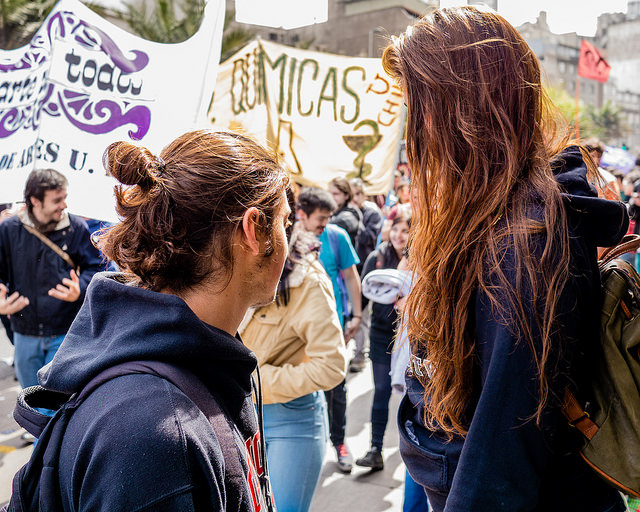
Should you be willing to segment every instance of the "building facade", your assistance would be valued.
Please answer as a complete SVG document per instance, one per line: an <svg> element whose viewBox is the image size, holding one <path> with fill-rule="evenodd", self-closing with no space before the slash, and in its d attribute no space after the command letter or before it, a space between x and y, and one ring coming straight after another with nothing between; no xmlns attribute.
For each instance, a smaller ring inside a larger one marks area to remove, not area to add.
<svg viewBox="0 0 640 512"><path fill-rule="evenodd" d="M467 3L469 5L485 5L497 11L498 7L498 0L468 0Z"/></svg>
<svg viewBox="0 0 640 512"><path fill-rule="evenodd" d="M608 102L614 106L620 107L627 129L623 136L603 142L620 146L624 144L632 149L633 153L640 153L640 1L629 2L629 10L628 14L614 13L601 15L598 19L598 29L594 38L582 37L575 33L555 34L550 31L546 19L546 13L541 12L535 23L526 23L517 28L531 47L541 62L546 84L566 91L575 98L578 86L580 100L598 109L603 107ZM605 84L577 76L581 42L584 38L599 49L612 67L609 79Z"/></svg>
<svg viewBox="0 0 640 512"><path fill-rule="evenodd" d="M328 22L288 30L257 25L235 24L252 32L266 40L292 46L297 46L313 50L359 57L379 57L383 48L388 44L390 37L401 33L421 16L433 9L432 5L420 0L328 0ZM235 0L226 0L228 10L234 10Z"/></svg>

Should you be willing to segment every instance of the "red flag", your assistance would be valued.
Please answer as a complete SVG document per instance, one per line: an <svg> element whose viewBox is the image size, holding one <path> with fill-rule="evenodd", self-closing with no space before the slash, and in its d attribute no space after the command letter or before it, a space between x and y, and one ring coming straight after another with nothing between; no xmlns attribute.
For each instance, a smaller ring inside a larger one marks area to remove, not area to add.
<svg viewBox="0 0 640 512"><path fill-rule="evenodd" d="M595 80L604 83L608 80L609 74L611 67L594 46L582 39L578 68L578 75L582 77Z"/></svg>

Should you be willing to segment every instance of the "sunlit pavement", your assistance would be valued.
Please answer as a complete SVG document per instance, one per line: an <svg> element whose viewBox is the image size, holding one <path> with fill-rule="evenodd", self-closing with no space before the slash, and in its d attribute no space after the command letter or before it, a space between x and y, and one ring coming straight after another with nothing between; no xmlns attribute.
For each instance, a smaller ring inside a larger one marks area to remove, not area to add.
<svg viewBox="0 0 640 512"><path fill-rule="evenodd" d="M371 472L366 468L355 467L350 475L341 474L336 465L336 456L332 446L328 447L320 483L311 506L311 512L319 512L327 510L353 512L364 510L369 512L402 511L405 469L398 450L398 436L395 420L395 416L400 400L399 395L392 393L389 420L384 440L383 452L385 467L383 471ZM369 448L370 438L370 410L373 394L373 386L370 364L364 370L356 374L350 373L347 378L347 445L355 459L364 455Z"/></svg>
<svg viewBox="0 0 640 512"><path fill-rule="evenodd" d="M10 365L13 354L13 348L0 324L0 504L7 502L11 494L11 484L15 473L22 465L26 463L32 451L32 445L23 441L20 437L25 431L18 426L12 415L17 395L20 390L20 386L15 378L15 372Z"/></svg>

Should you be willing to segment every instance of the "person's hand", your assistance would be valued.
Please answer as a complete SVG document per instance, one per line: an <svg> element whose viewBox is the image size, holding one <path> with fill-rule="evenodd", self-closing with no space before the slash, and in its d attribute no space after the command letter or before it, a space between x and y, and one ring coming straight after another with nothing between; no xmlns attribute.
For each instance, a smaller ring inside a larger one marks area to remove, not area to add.
<svg viewBox="0 0 640 512"><path fill-rule="evenodd" d="M402 313L405 307L407 300L407 296L402 296L404 297L399 297L395 302L394 306L396 310L400 313Z"/></svg>
<svg viewBox="0 0 640 512"><path fill-rule="evenodd" d="M60 300L68 302L74 302L78 300L81 293L80 289L79 278L74 270L70 270L70 275L71 279L64 278L60 284L56 285L56 287L49 290L48 295Z"/></svg>
<svg viewBox="0 0 640 512"><path fill-rule="evenodd" d="M400 261L397 267L397 270L409 271L409 262L407 257L405 256L403 256Z"/></svg>
<svg viewBox="0 0 640 512"><path fill-rule="evenodd" d="M7 209L0 211L0 223L5 220L13 216L14 214L11 210Z"/></svg>
<svg viewBox="0 0 640 512"><path fill-rule="evenodd" d="M354 336L359 327L361 320L360 316L355 316L350 319L345 326L345 330L344 337L345 343L348 343Z"/></svg>
<svg viewBox="0 0 640 512"><path fill-rule="evenodd" d="M0 284L0 314L5 315L9 315L17 313L29 305L29 299L20 295L17 291L7 297L8 290L4 284Z"/></svg>

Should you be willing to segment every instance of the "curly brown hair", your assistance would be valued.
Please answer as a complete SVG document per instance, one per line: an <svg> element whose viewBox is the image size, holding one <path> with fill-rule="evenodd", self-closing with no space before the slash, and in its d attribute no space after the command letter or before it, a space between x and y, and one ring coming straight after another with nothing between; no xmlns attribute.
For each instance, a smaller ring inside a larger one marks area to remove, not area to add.
<svg viewBox="0 0 640 512"><path fill-rule="evenodd" d="M138 285L156 291L166 289L176 292L191 288L210 276L218 277L223 287L228 284L233 268L232 240L247 209L254 207L260 212L257 228L270 241L272 236L273 221L289 183L289 178L273 156L257 143L246 137L232 133L199 130L184 134L165 147L157 159L147 148L125 142L115 142L108 147L103 158L105 167L122 185L116 186L117 212L123 221L100 236L99 247ZM269 256L269 245L265 256Z"/></svg>

